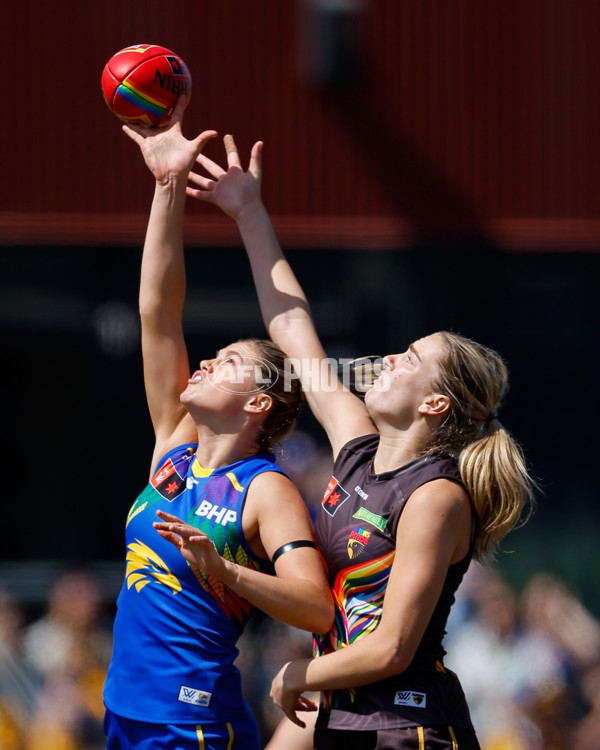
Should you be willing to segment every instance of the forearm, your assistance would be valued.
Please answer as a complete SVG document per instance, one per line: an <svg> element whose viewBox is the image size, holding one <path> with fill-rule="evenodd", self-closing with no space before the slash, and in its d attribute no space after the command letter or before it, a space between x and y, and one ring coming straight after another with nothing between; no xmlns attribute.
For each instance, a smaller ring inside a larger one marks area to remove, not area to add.
<svg viewBox="0 0 600 750"><path fill-rule="evenodd" d="M310 320L310 310L305 295L282 251L276 236L269 216L263 204L257 201L247 205L237 218L237 225L249 259L265 325L273 336L273 328L279 333L292 318L302 321Z"/></svg>
<svg viewBox="0 0 600 750"><path fill-rule="evenodd" d="M328 587L322 586L307 578L281 578L256 571L224 560L223 572L218 577L235 592L275 619L300 629L312 632L326 632L331 625L333 617L333 607L331 595Z"/></svg>
<svg viewBox="0 0 600 750"><path fill-rule="evenodd" d="M164 184L157 181L148 223L143 252L140 285L140 312L144 321L158 323L162 317L173 315L180 317L185 297L185 270L183 252L183 224L185 196L185 180L174 178Z"/></svg>
<svg viewBox="0 0 600 750"><path fill-rule="evenodd" d="M329 690L357 687L375 682L400 673L405 670L412 658L409 648L401 644L395 645L383 632L376 630L351 645L328 654L312 659L293 661L284 668L283 679L287 689L299 692Z"/></svg>

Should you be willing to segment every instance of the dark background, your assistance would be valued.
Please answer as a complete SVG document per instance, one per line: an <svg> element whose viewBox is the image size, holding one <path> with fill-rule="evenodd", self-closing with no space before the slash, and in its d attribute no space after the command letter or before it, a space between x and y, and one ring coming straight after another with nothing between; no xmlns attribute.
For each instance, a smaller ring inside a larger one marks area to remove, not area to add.
<svg viewBox="0 0 600 750"><path fill-rule="evenodd" d="M500 564L517 585L539 569L559 573L598 615L600 521L596 476L599 343L600 218L598 176L600 6L592 0L414 2L405 0L342 3L334 13L326 3L278 0L160 3L154 0L81 4L25 1L5 8L1 34L7 61L0 75L6 103L2 122L3 174L0 213L0 326L3 356L3 478L0 493L3 523L0 568L8 576L19 565L49 561L121 561L125 512L146 481L153 439L143 396L136 304L141 245L153 185L140 157L102 101L98 82L108 56L128 44L152 41L172 48L186 60L195 82L184 128L188 134L207 128L234 133L243 155L258 138L265 140L264 197L285 250L306 289L328 354L337 357L396 352L416 338L439 329L452 329L498 349L510 365L511 389L499 416L521 442L542 489L533 521L509 538ZM264 333L246 259L230 222L211 206L189 206L186 231L189 290L185 321L192 363L235 338ZM323 439L308 414L300 427ZM209 154L221 158L220 143L212 143Z"/></svg>

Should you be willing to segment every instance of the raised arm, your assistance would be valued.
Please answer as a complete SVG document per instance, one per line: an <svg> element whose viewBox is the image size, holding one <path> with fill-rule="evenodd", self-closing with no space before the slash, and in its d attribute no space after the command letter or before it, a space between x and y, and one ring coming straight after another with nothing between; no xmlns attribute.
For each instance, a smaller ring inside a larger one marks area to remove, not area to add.
<svg viewBox="0 0 600 750"><path fill-rule="evenodd" d="M337 367L327 359L315 328L307 299L281 249L260 195L262 142L256 143L252 150L248 172L244 172L232 136L224 136L228 165L227 171L200 153L197 161L214 179L208 179L194 172L190 173L190 182L197 187L188 187L187 194L216 205L235 220L249 258L265 325L273 341L279 345L293 363L302 383L310 408L327 433L335 455L346 441L354 437L374 432L374 428L363 402L347 390L337 378ZM322 387L324 379L327 387Z"/></svg>
<svg viewBox="0 0 600 750"><path fill-rule="evenodd" d="M196 434L193 422L178 400L189 378L189 366L182 328L182 313L185 295L185 272L183 250L183 221L187 176L200 151L207 141L217 134L213 131L205 131L192 140L185 139L180 130L183 107L179 105L170 125L166 128L152 129L134 125L124 125L123 130L140 146L145 162L156 180L154 195L147 229L142 260L139 301L142 329L142 346L146 395L156 438L156 444L152 467L172 442L191 440Z"/></svg>

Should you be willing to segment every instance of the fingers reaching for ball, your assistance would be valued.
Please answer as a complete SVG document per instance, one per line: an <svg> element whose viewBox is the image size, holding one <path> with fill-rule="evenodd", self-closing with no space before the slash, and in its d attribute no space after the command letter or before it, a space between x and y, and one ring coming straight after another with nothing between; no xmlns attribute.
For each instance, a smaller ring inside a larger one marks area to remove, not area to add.
<svg viewBox="0 0 600 750"><path fill-rule="evenodd" d="M240 167L241 164L237 147L234 140L233 136L228 134L224 136L223 140L227 158L228 165L229 167L233 166Z"/></svg>
<svg viewBox="0 0 600 750"><path fill-rule="evenodd" d="M226 154L237 153L237 148L233 136L228 134L224 136L224 143Z"/></svg>
<svg viewBox="0 0 600 750"><path fill-rule="evenodd" d="M183 118L184 112L187 106L189 99L186 95L181 95L178 99L173 112L171 120L171 124L175 122L181 122Z"/></svg>

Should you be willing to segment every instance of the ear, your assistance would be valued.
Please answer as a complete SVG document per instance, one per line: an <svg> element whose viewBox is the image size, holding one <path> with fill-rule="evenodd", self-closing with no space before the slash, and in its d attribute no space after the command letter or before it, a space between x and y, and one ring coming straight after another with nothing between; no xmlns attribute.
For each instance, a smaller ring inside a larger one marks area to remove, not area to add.
<svg viewBox="0 0 600 750"><path fill-rule="evenodd" d="M449 412L451 403L449 397L445 395L437 393L432 393L425 397L418 409L418 412L425 415L436 416L446 415Z"/></svg>
<svg viewBox="0 0 600 750"><path fill-rule="evenodd" d="M265 392L259 392L251 395L244 405L244 411L254 414L264 414L270 410L273 403L273 399L271 395Z"/></svg>

